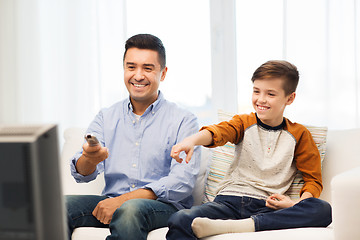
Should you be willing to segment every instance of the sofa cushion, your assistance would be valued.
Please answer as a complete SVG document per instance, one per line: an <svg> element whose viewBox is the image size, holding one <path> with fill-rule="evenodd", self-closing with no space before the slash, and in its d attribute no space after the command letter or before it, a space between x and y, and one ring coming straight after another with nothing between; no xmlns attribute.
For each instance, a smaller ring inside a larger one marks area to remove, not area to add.
<svg viewBox="0 0 360 240"><path fill-rule="evenodd" d="M327 127L318 127L306 125L304 125L310 132L319 151L322 164L325 157L326 149L327 130L328 131ZM302 175L300 171L298 171L292 184L289 189L285 194L289 196L290 196L291 199L296 200L300 198L300 192L304 184L304 179L303 181Z"/></svg>
<svg viewBox="0 0 360 240"><path fill-rule="evenodd" d="M294 240L313 239L330 240L334 240L333 231L335 230L330 226L326 228L302 228L279 230L257 232L241 233L232 233L210 236L201 239L204 240L226 240L224 239L233 240L237 239L246 240L252 240L265 239L269 240L290 239ZM110 233L109 228L81 227L80 228L76 228L72 236L72 240L102 240L106 238ZM156 229L150 232L147 237L147 240L165 240L168 229L166 226L162 228Z"/></svg>
<svg viewBox="0 0 360 240"><path fill-rule="evenodd" d="M222 180L227 172L230 165L234 157L235 149L234 144L228 143L223 146L217 147L213 150L211 159L211 163L205 188L205 194L203 202L213 201L215 197L217 189L219 184ZM325 156L326 148L327 127L306 126L310 132L318 148L322 162ZM289 189L285 194L289 196L291 199L295 200L299 199L300 191L302 189L304 182L301 173L298 171L292 184ZM218 113L218 117L219 121L227 121L231 119L235 114L219 110Z"/></svg>

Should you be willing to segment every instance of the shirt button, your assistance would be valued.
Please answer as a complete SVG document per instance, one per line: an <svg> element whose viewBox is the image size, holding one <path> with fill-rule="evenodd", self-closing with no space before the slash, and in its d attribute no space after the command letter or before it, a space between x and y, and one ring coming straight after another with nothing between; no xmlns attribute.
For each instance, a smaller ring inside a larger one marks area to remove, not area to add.
<svg viewBox="0 0 360 240"><path fill-rule="evenodd" d="M133 120L132 123L135 124L135 120Z"/></svg>
<svg viewBox="0 0 360 240"><path fill-rule="evenodd" d="M132 167L136 168L137 165L135 164L133 164Z"/></svg>
<svg viewBox="0 0 360 240"><path fill-rule="evenodd" d="M134 144L137 146L140 144L137 142Z"/></svg>
<svg viewBox="0 0 360 240"><path fill-rule="evenodd" d="M133 185L130 187L135 188L135 184L131 184Z"/></svg>

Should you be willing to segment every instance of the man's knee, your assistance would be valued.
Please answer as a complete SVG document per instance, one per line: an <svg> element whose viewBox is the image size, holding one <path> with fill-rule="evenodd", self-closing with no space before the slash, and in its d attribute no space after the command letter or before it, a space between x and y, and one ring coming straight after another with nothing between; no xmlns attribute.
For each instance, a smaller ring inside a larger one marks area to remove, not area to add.
<svg viewBox="0 0 360 240"><path fill-rule="evenodd" d="M68 219L70 220L72 215L75 214L76 214L77 211L79 211L79 209L78 205L80 201L79 198L79 196L75 195L66 195L64 199L65 199L65 207Z"/></svg>
<svg viewBox="0 0 360 240"><path fill-rule="evenodd" d="M122 226L126 225L129 227L134 227L142 225L146 223L147 213L147 209L144 208L144 204L143 199L133 199L127 201L121 205L121 207L116 210L113 215L112 222L117 222L117 223L122 225Z"/></svg>
<svg viewBox="0 0 360 240"><path fill-rule="evenodd" d="M124 203L123 203L121 207L117 209L115 213L127 216L128 217L132 217L137 216L142 213L141 206L141 199L140 201L137 199L132 199L134 200L129 200Z"/></svg>

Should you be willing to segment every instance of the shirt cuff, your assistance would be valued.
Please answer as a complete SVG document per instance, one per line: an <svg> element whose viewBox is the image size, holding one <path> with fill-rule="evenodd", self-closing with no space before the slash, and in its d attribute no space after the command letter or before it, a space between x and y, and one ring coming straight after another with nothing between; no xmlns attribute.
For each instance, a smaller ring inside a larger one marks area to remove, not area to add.
<svg viewBox="0 0 360 240"><path fill-rule="evenodd" d="M157 197L158 198L163 199L167 199L166 195L166 191L164 186L161 186L155 182L151 182L153 183L150 183L144 186L145 189L151 189Z"/></svg>
<svg viewBox="0 0 360 240"><path fill-rule="evenodd" d="M71 173L74 178L75 179L77 183L85 182L89 182L95 179L97 179L96 178L98 174L98 170L96 169L92 174L85 176L77 172L76 167L75 168L78 159L80 158L81 154L76 154L71 161L70 167L71 169Z"/></svg>

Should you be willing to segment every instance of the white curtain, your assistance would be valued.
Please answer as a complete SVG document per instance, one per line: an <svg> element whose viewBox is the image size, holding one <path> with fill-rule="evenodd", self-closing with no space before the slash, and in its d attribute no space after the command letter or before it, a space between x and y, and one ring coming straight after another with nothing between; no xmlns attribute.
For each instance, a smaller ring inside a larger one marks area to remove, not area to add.
<svg viewBox="0 0 360 240"><path fill-rule="evenodd" d="M254 0L252 1L236 1L237 7L237 32L239 103L240 111L246 111L251 110L250 100L252 86L250 80L252 72L262 63L271 59L285 59L295 64L300 72L300 79L295 102L287 108L285 115L294 121L310 125L327 126L331 129L343 129L360 127L360 13L360 0L274 0L270 1L264 0Z"/></svg>
<svg viewBox="0 0 360 240"><path fill-rule="evenodd" d="M56 123L60 125L60 131L67 127L75 126L86 127L100 108L111 104L126 96L126 91L123 83L122 58L125 35L125 1L112 0L0 0L0 123Z"/></svg>
<svg viewBox="0 0 360 240"><path fill-rule="evenodd" d="M309 1L287 1L287 31L286 36L287 48L286 57L298 63L300 71L304 73L301 79L298 96L299 103L292 108L291 113L300 121L328 126L329 128L338 129L360 127L360 74L360 5L358 0L347 0ZM298 22L297 19L304 19Z"/></svg>
<svg viewBox="0 0 360 240"><path fill-rule="evenodd" d="M0 0L0 123L33 123L44 122L59 123L61 132L66 127L75 126L86 127L101 107L109 106L128 95L123 83L122 62L123 46L129 32L154 30L157 25L155 34L166 40L171 32L175 37L178 27L174 27L174 21L169 21L174 9L157 0L146 4L146 12L158 14L156 18L140 16L137 7L124 0ZM212 70L230 69L238 77L226 78L228 86L238 86L238 100L239 112L251 112L251 73L262 63L270 59L286 59L298 66L301 76L296 102L286 109L286 114L291 120L307 124L326 126L332 129L360 127L360 72L359 68L360 44L360 0L254 0L244 1L228 0L221 10L221 14L233 14L234 8L230 1L235 2L236 8L236 46L226 51L213 51L212 58L236 59L237 64L229 64L225 61L211 65ZM215 106L226 109L226 104L234 104L220 101L228 96L226 89L221 91L215 86L221 86L225 76L213 79L212 85L210 70L198 66L198 62L210 62L208 54L194 57L196 52L184 45L184 39L189 39L190 45L194 33L186 31L187 26L184 21L181 38L169 41L169 65L175 57L182 67L182 71L176 71L171 66L165 88L177 90L182 79L175 79L179 72L190 75L189 70L202 74L194 79L194 84L201 80L201 85L181 84L193 88L207 96L211 85L216 96L212 99ZM193 5L192 13L199 9L198 14L206 17L208 10L211 18L215 18L219 15L210 12L203 3L198 5ZM211 19L216 22L217 29L228 29L228 17L222 24L222 19ZM169 98L193 99L180 91L176 94L169 94ZM211 30L212 44L216 43L218 31L212 25ZM212 10L221 0L209 0ZM172 51L178 44L180 53ZM186 9L181 11L181 16L187 16ZM202 108L209 112L205 105L196 107ZM125 11L126 2L130 5ZM160 15L164 11L168 15ZM196 27L191 29L196 32Z"/></svg>

